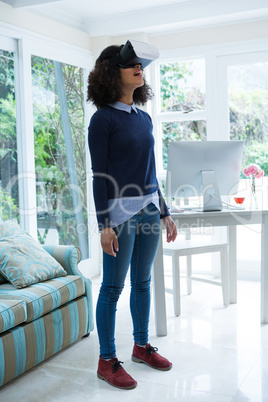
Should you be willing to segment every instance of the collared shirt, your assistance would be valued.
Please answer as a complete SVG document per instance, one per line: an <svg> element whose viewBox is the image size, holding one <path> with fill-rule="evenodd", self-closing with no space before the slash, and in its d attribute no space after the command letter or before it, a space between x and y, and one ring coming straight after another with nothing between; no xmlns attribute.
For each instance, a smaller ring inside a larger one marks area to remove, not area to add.
<svg viewBox="0 0 268 402"><path fill-rule="evenodd" d="M153 203L158 209L160 212L159 197L158 192L156 191L150 194L142 196L120 198L116 199L112 199L108 201L110 218L110 227L115 227L125 222L141 210L151 203ZM129 105L118 101L114 103L108 105L116 109L130 113L133 111L138 113L135 104Z"/></svg>
<svg viewBox="0 0 268 402"><path fill-rule="evenodd" d="M130 113L133 109L137 114L138 112L134 102L132 103L134 104L130 105L117 101L115 103L109 104L108 105L116 109Z"/></svg>

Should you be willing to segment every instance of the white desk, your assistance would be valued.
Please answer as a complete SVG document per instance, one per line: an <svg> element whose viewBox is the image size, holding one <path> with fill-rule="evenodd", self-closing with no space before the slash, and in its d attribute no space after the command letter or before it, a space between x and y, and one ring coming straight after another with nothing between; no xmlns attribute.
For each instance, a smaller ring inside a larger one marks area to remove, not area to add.
<svg viewBox="0 0 268 402"><path fill-rule="evenodd" d="M261 317L261 324L268 324L268 208L260 210L225 210L218 212L192 212L172 213L171 215L177 226L177 228L206 227L209 225L214 227L219 226L228 226L229 255L230 301L230 303L237 303L237 272L236 249L236 226L241 225L261 224ZM166 310L164 278L163 251L162 236L160 236L159 246L154 264L153 274L153 287L154 295L156 336L167 336Z"/></svg>

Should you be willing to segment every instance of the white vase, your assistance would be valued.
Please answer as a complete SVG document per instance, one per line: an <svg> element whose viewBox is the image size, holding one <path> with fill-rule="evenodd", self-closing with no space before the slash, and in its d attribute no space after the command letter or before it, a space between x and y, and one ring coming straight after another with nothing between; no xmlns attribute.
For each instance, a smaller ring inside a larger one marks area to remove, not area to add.
<svg viewBox="0 0 268 402"><path fill-rule="evenodd" d="M251 209L256 209L254 210L258 209L258 206L256 194L256 185L255 181L256 179L254 175L252 175L251 178Z"/></svg>

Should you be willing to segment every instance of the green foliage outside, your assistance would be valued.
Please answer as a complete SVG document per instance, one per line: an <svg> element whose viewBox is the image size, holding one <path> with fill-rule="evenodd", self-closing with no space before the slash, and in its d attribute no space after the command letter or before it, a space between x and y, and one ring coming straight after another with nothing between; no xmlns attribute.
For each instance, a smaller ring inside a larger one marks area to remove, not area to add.
<svg viewBox="0 0 268 402"><path fill-rule="evenodd" d="M174 62L160 65L160 80L161 90L160 94L161 100L161 111L166 112L179 111L187 114L194 110L205 109L205 95L201 88L191 86L187 88L186 83L193 75L193 61L185 62ZM170 141L183 141L206 140L206 122L201 120L199 121L177 121L163 122L162 125L163 168L167 167L168 150Z"/></svg>
<svg viewBox="0 0 268 402"><path fill-rule="evenodd" d="M0 216L4 221L10 219L10 218L19 217L16 204L15 203L14 198L7 193L9 192L2 190L4 189L0 188Z"/></svg>
<svg viewBox="0 0 268 402"><path fill-rule="evenodd" d="M200 60L186 61L169 63L160 65L161 101L161 112L180 111L187 113L191 111L201 109L205 110L205 94L201 87L194 86L192 82L188 84L189 80L193 77L194 69L198 69L200 65Z"/></svg>
<svg viewBox="0 0 268 402"><path fill-rule="evenodd" d="M77 232L70 178L64 134L62 129L61 112L58 96L58 92L53 61L37 57L32 57L33 100L34 120L35 164L38 184L37 188L38 222L39 227L45 229L43 236L39 233L39 241L43 243L47 235L47 227L57 228L61 244L73 244L78 245ZM87 227L87 212L86 173L85 169L86 163L86 155L84 131L84 79L82 70L73 66L63 64L62 66L72 138L76 168L76 173L78 178L85 228Z"/></svg>
<svg viewBox="0 0 268 402"><path fill-rule="evenodd" d="M229 96L230 104L230 138L233 140L245 140L245 145L243 168L250 163L258 163L264 171L266 176L268 173L268 143L267 139L268 131L268 87L257 88L249 91L243 90L236 91L231 89ZM204 108L205 102L205 94L198 88L192 88L184 93L180 88L193 74L192 62L176 62L160 65L161 97L161 108L162 112L173 111L181 111L186 113L192 110L196 110ZM169 141L195 140L206 140L206 123L203 121L185 121L183 122L166 122L162 123L163 163L166 168ZM244 177L242 173L240 177Z"/></svg>
<svg viewBox="0 0 268 402"><path fill-rule="evenodd" d="M0 216L5 220L15 218L19 221L19 211L18 207L19 203L18 196L17 169L17 153L16 130L16 118L15 97L14 74L14 61L13 54L9 52L0 50ZM14 180L9 180L11 176Z"/></svg>
<svg viewBox="0 0 268 402"><path fill-rule="evenodd" d="M70 175L66 153L65 141L62 128L60 108L57 92L57 88L53 61L37 57L32 57L33 108L34 116L34 134L35 168L37 179L37 204L38 228L46 229L38 232L40 242L44 244L49 228L56 228L59 234L60 244L78 244L77 232L72 194L70 184ZM84 79L82 70L71 65L62 65L72 137L76 167L85 226L87 229L87 205L86 182L86 155L84 125ZM8 153L11 161L16 162L16 172L11 172L10 182L17 173L16 113L14 86L14 69L12 55L1 52L0 60L0 162ZM9 192L1 189L1 199L0 208L5 211L4 218L15 217L10 215L10 211L17 211L18 197L9 198ZM6 210L9 202L10 209ZM3 178L4 172L0 170Z"/></svg>
<svg viewBox="0 0 268 402"><path fill-rule="evenodd" d="M238 92L231 91L229 95L230 101L230 138L234 140L245 140L245 145L243 167L244 167L251 163L256 163L263 169L266 175L268 175L268 104L268 88L261 89L248 92Z"/></svg>

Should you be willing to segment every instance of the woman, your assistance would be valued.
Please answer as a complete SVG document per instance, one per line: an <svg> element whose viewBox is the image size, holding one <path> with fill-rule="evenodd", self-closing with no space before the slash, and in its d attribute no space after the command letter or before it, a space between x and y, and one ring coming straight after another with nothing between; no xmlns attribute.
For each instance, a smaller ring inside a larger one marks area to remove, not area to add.
<svg viewBox="0 0 268 402"><path fill-rule="evenodd" d="M150 306L150 291L151 269L157 250L160 232L160 218L163 219L167 232L167 242L174 241L177 234L176 226L171 218L158 186L155 170L154 148L154 139L152 133L152 123L148 114L136 108L135 104L143 104L152 97L151 89L145 81L141 64L129 66L115 65L109 61L120 52L123 46L108 46L100 55L88 80L88 100L92 101L99 110L91 118L89 129L89 147L92 161L94 198L103 251L103 279L96 308L96 320L100 346L100 355L97 376L112 385L124 389L132 389L138 384L123 368L116 356L115 342L114 338L116 305L123 288L126 275L130 264L131 289L130 306L133 324L134 346L132 356L132 361L145 363L154 369L168 370L173 366L169 361L157 353L157 349L148 343L148 329Z"/></svg>

